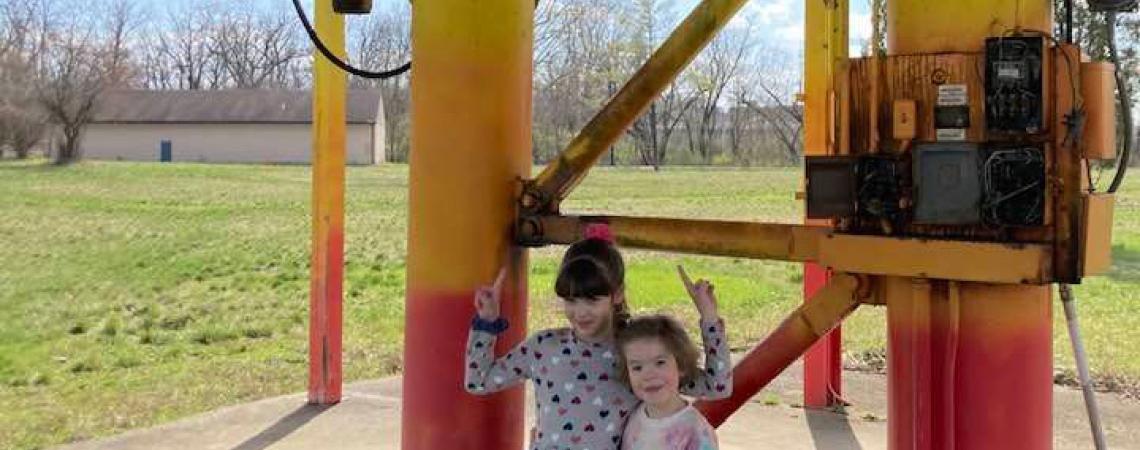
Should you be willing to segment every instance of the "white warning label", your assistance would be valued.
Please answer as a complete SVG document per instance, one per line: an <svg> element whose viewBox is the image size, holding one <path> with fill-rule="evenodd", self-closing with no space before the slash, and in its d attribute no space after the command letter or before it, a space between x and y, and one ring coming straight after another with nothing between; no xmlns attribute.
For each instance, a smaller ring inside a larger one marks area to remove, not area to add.
<svg viewBox="0 0 1140 450"><path fill-rule="evenodd" d="M936 129L936 141L966 141L966 129L962 128L944 128L942 129Z"/></svg>
<svg viewBox="0 0 1140 450"><path fill-rule="evenodd" d="M938 86L937 106L962 106L968 104L968 97L967 86L964 84L946 84Z"/></svg>

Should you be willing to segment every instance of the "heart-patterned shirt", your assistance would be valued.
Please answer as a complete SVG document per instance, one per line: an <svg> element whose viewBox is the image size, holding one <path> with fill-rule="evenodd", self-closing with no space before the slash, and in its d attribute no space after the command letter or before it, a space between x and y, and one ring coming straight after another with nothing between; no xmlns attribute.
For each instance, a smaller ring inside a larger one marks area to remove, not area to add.
<svg viewBox="0 0 1140 450"><path fill-rule="evenodd" d="M531 450L616 450L620 448L622 432L628 417L637 407L638 399L617 378L617 354L612 341L599 343L581 341L575 337L570 328L540 330L496 360L493 353L497 335L474 329L470 331L466 352L465 389L472 394L484 395L512 387L524 379L533 381L536 400L536 426L530 446ZM700 323L705 351L705 369L699 377L680 391L687 395L709 399L726 398L731 392L731 363L723 321Z"/></svg>
<svg viewBox="0 0 1140 450"><path fill-rule="evenodd" d="M663 418L651 418L647 413L643 403L630 414L623 438L622 450L718 450L718 444L715 431L698 410L688 405L675 413Z"/></svg>

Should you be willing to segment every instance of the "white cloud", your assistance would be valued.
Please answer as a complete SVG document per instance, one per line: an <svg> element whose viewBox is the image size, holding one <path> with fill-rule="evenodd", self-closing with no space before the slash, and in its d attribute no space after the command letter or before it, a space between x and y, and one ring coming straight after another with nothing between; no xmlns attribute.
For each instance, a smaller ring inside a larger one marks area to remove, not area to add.
<svg viewBox="0 0 1140 450"><path fill-rule="evenodd" d="M770 0L768 1L756 1L748 3L745 7L742 13L750 15L758 19L760 23L768 24L785 22L789 18L801 15L803 6L802 1L790 0Z"/></svg>
<svg viewBox="0 0 1140 450"><path fill-rule="evenodd" d="M751 24L754 32L761 34L760 39L776 46L798 51L802 49L804 36L804 0L751 0L743 6L736 16L729 22L728 27L744 27ZM868 2L863 0L849 0L850 13L849 46L852 56L857 56L863 44L871 37L871 21ZM691 9L700 0L681 0L678 4L683 10Z"/></svg>

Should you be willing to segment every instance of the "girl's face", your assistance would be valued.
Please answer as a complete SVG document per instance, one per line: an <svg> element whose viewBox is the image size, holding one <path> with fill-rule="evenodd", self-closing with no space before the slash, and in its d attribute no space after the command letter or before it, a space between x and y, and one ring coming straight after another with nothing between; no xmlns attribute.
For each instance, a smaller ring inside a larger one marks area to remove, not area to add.
<svg viewBox="0 0 1140 450"><path fill-rule="evenodd" d="M563 310L566 317L577 336L582 339L597 341L612 338L613 320L615 305L621 302L622 298L620 294L600 296L590 298L575 298L563 300Z"/></svg>
<svg viewBox="0 0 1140 450"><path fill-rule="evenodd" d="M621 350L625 358L630 382L634 394L649 406L657 410L667 410L669 405L674 404L680 398L679 389L681 374L675 357L659 338L641 338L626 343Z"/></svg>

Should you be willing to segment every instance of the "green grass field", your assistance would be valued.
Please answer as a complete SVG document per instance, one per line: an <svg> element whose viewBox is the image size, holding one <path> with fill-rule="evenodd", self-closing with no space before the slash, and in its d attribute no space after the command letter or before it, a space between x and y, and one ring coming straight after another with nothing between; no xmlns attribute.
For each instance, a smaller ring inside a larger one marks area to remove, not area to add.
<svg viewBox="0 0 1140 450"><path fill-rule="evenodd" d="M35 448L147 426L226 405L304 389L306 381L310 173L307 167L85 163L67 167L0 161L0 384L0 448ZM403 166L349 168L348 179L345 302L345 380L373 378L399 372L402 345L407 169ZM563 209L573 213L601 213L795 222L802 212L794 196L800 175L796 169L674 169L658 173L637 169L596 169ZM759 339L799 301L801 268L793 264L629 251L627 255L629 297L636 311L667 310L695 319L673 269L680 261L695 275L715 280L734 346L745 346ZM1140 378L1140 196L1136 180L1126 185L1117 203L1113 272L1077 287L1086 341L1095 371L1103 377ZM533 251L531 274L532 328L560 324L551 285L559 248ZM882 352L884 338L882 308L862 308L846 323L846 349L852 355ZM1054 348L1060 368L1072 363L1058 306Z"/></svg>

